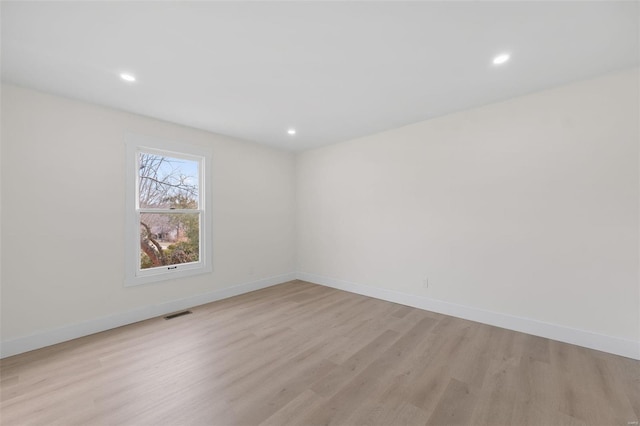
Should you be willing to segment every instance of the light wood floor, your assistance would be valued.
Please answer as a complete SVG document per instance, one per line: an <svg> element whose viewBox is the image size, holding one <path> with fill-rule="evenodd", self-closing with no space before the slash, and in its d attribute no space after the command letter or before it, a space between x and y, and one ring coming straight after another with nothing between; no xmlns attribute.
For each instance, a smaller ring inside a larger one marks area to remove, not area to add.
<svg viewBox="0 0 640 426"><path fill-rule="evenodd" d="M296 281L191 309L194 314L170 320L154 319L1 360L1 421L3 425L374 425L627 425L640 419L640 363L629 359L301 282Z"/></svg>

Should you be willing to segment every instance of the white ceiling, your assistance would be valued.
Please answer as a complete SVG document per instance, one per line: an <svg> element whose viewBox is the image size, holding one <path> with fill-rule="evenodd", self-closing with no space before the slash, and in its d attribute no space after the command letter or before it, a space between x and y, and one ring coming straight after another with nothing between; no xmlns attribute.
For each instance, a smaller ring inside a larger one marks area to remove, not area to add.
<svg viewBox="0 0 640 426"><path fill-rule="evenodd" d="M638 2L191 2L1 2L2 77L4 81L291 150L301 150L351 139L456 111L637 65L639 61L639 15ZM499 68L490 64L493 56L504 51L511 52L511 61ZM125 70L137 75L138 81L128 85L117 76ZM285 132L290 126L299 131L294 137Z"/></svg>

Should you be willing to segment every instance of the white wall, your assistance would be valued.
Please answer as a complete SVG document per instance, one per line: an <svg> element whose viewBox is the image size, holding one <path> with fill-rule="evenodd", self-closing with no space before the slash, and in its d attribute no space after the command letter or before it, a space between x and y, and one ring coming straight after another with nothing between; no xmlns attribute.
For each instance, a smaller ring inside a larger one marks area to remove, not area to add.
<svg viewBox="0 0 640 426"><path fill-rule="evenodd" d="M3 353L8 354L31 348L39 342L46 344L72 337L82 331L89 332L154 315L183 305L235 293L228 288L249 283L243 290L284 281L294 276L294 154L234 139L13 86L2 86L2 97L2 327ZM187 143L213 147L213 273L131 288L123 287L124 271L125 131Z"/></svg>
<svg viewBox="0 0 640 426"><path fill-rule="evenodd" d="M639 141L638 70L632 70L503 102L297 155L214 134L12 86L2 86L1 183L2 195L1 330L4 356L290 279L297 267L299 278L630 356L640 357L639 218ZM124 132L131 132L214 147L214 274L131 288L124 288Z"/></svg>
<svg viewBox="0 0 640 426"><path fill-rule="evenodd" d="M639 282L638 278L639 206L638 145L639 141L638 70L631 70L502 102L300 154L297 159L297 266L300 278L457 314L462 316L637 357L639 336Z"/></svg>

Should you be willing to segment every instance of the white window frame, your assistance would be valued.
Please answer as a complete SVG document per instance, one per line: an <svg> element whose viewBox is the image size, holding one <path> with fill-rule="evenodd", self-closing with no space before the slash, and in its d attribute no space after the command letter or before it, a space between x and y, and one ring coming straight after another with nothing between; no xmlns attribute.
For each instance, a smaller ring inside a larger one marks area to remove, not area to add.
<svg viewBox="0 0 640 426"><path fill-rule="evenodd" d="M125 287L135 286L212 272L212 221L210 173L211 169L212 154L211 150L204 147L191 145L127 132L125 136L126 156L126 170L125 179L126 183L125 256ZM199 261L195 262L145 269L140 269L140 226L139 217L142 212L138 204L138 156L140 152L162 155L199 162L199 200L198 209L192 212L200 212L200 242Z"/></svg>

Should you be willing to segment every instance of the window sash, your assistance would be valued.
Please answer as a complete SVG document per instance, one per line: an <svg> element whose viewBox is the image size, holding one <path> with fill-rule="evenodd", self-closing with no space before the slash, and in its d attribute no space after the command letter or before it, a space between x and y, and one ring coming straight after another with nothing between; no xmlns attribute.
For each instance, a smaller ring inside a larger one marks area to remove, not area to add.
<svg viewBox="0 0 640 426"><path fill-rule="evenodd" d="M198 209L203 210L204 202L204 173L205 169L204 164L206 159L205 156L188 154L166 150L144 147L137 147L135 154L136 169L135 196L135 202L136 210L147 210L147 208L141 209L140 206L140 195L139 191L140 187L140 175L139 171L140 167L140 154L149 154L173 158L190 161L197 162L198 166Z"/></svg>
<svg viewBox="0 0 640 426"><path fill-rule="evenodd" d="M177 214L187 214L204 213L204 209L172 209L168 208L164 209L156 209L145 208L135 210L140 213L154 213Z"/></svg>
<svg viewBox="0 0 640 426"><path fill-rule="evenodd" d="M177 212L174 210L156 210L150 211L137 211L137 220L139 224L142 223L142 215L146 213L156 214L185 214L197 216L198 220L198 232L199 236L198 241L198 260L196 261L157 266L154 267L142 268L141 262L140 258L144 252L140 246L140 240L138 240L138 260L136 273L140 275L150 274L149 271L158 270L163 271L182 269L187 265L203 265L203 260L202 256L203 250L203 237L202 232L203 212L199 210L182 210L181 212Z"/></svg>

